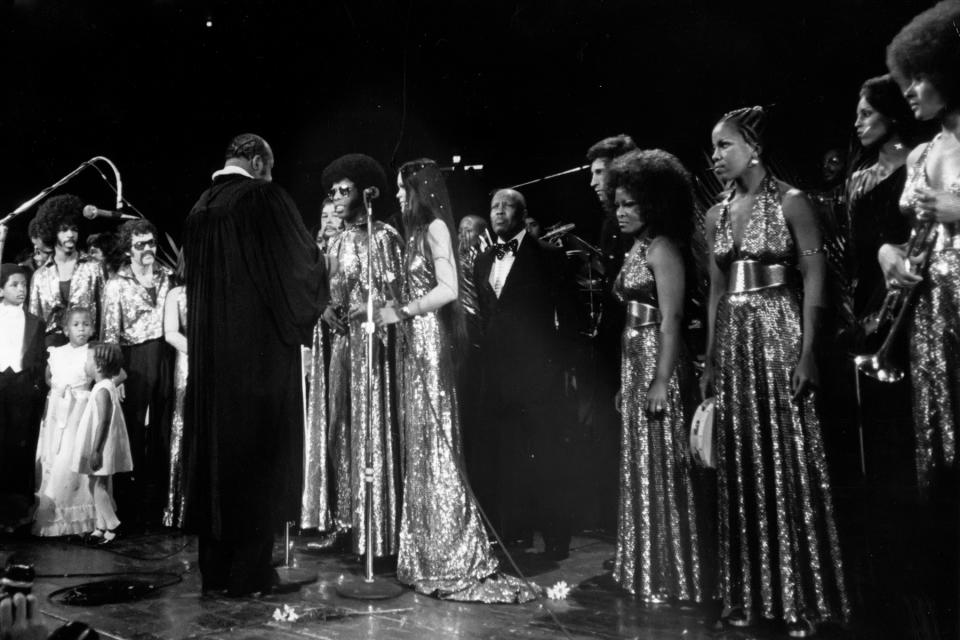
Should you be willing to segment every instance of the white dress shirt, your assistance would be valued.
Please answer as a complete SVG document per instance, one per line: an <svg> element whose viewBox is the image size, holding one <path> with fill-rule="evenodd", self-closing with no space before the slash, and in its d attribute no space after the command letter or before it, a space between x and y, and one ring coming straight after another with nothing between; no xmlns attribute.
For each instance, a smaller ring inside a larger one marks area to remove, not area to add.
<svg viewBox="0 0 960 640"><path fill-rule="evenodd" d="M516 257L516 252L507 252L502 259L497 259L495 255L489 278L489 282L496 295L499 299L502 290ZM506 242L517 239L517 250L518 252L525 236L526 230L522 230ZM499 240L494 246L503 243Z"/></svg>
<svg viewBox="0 0 960 640"><path fill-rule="evenodd" d="M5 371L9 368L16 373L22 372L22 362L25 332L25 313L21 307L0 303L0 372Z"/></svg>

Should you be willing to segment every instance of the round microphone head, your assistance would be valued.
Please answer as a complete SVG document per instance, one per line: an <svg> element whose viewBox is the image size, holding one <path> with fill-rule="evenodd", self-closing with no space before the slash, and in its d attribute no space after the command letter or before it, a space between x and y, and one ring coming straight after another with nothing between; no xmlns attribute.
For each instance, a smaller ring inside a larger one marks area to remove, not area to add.
<svg viewBox="0 0 960 640"><path fill-rule="evenodd" d="M365 188L363 192L365 197L370 199L374 199L378 198L380 194L379 189L375 186L372 186Z"/></svg>
<svg viewBox="0 0 960 640"><path fill-rule="evenodd" d="M91 220L97 217L97 207L93 205L88 204L83 207L82 214L84 217Z"/></svg>

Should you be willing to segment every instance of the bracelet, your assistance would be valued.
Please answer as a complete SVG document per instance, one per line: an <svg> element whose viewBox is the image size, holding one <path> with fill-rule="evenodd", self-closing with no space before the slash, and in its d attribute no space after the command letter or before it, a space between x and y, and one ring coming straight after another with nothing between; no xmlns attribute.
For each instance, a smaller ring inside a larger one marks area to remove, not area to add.
<svg viewBox="0 0 960 640"><path fill-rule="evenodd" d="M399 307L397 312L399 317L401 321L405 321L411 319L415 315L410 312L408 305L404 305Z"/></svg>
<svg viewBox="0 0 960 640"><path fill-rule="evenodd" d="M800 251L799 254L802 258L803 257L815 255L824 251L823 245L819 245L821 246L815 248L803 250Z"/></svg>

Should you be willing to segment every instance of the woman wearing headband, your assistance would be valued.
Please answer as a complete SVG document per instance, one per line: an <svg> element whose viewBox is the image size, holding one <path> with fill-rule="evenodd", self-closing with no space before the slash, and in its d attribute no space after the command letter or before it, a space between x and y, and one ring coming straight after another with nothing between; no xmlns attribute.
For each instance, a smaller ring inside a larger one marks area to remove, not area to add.
<svg viewBox="0 0 960 640"><path fill-rule="evenodd" d="M403 497L397 579L421 593L451 600L491 602L525 602L537 596L537 591L518 578L497 573L498 562L490 546L480 514L464 476L458 395L456 388L458 363L463 361L466 344L466 325L460 301L456 237L449 197L439 165L430 159L421 159L402 164L396 183L406 237L402 299L378 310L378 325L397 324L400 347L400 372L401 422L404 460Z"/></svg>
<svg viewBox="0 0 960 640"><path fill-rule="evenodd" d="M706 225L710 255L707 367L702 382L706 396L711 386L716 394L716 419L719 510L719 590L724 606L723 620L734 626L750 626L760 618L783 621L791 637L810 637L821 622L847 620L849 613L821 431L811 395L819 380L813 351L823 306L825 261L816 215L805 195L771 176L761 159L765 114L759 106L728 112L712 130L713 168L719 178L732 184L726 198L708 211Z"/></svg>

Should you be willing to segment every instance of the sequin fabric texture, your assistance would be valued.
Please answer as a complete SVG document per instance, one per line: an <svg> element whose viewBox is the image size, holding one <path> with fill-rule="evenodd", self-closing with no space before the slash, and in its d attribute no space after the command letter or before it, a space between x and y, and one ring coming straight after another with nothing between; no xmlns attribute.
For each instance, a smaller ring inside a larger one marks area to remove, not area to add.
<svg viewBox="0 0 960 640"><path fill-rule="evenodd" d="M652 417L646 410L646 394L656 374L660 339L659 324L631 328L629 319L622 336L622 420L620 466L620 491L617 546L613 576L622 587L644 600L654 601L667 598L694 601L703 600L700 536L697 526L697 506L689 450L688 416L692 413L695 391L690 360L683 351L668 385L667 405L661 414ZM646 256L651 241L642 238L633 245L615 282L614 291L620 302L636 301L656 306L656 283Z"/></svg>
<svg viewBox="0 0 960 640"><path fill-rule="evenodd" d="M404 491L397 578L422 593L452 600L488 602L524 602L539 596L537 592L519 579L497 573L498 563L492 552L478 510L468 494L460 473L462 466L461 433L453 371L452 338L435 311L401 324L402 388L402 425L404 436ZM417 300L437 285L432 263L422 246L425 242L422 237L413 239L408 247L404 301Z"/></svg>
<svg viewBox="0 0 960 640"><path fill-rule="evenodd" d="M316 528L322 531L348 526L349 519L335 525L334 516L335 505L331 503L331 473L338 468L350 468L347 460L343 457L347 450L346 442L340 442L337 450L341 457L337 463L332 465L328 456L332 449L330 440L335 431L329 429L327 402L327 369L324 352L329 343L331 334L323 320L319 320L314 327L310 360L307 364L309 375L309 386L307 390L307 411L304 444L304 483L301 501L301 528ZM346 482L346 473L341 481Z"/></svg>
<svg viewBox="0 0 960 640"><path fill-rule="evenodd" d="M796 404L791 401L791 374L799 358L802 334L801 313L797 289L786 285L743 293L726 293L721 297L716 314L715 379L719 509L719 592L725 607L749 617L779 618L788 623L848 620L850 607L844 584L843 571L822 436L812 399L808 396ZM744 259L795 266L796 248L781 207L781 193L769 175L758 190L739 247L735 246L728 203L723 205L717 224L713 254L720 269L727 273L732 260Z"/></svg>
<svg viewBox="0 0 960 640"><path fill-rule="evenodd" d="M170 286L170 274L166 267L154 265L153 285L156 289L156 303L145 287L137 280L128 264L120 268L115 276L108 280L104 287L103 306L103 323L101 329L101 339L105 342L112 342L124 346L140 344L163 336L163 311L165 299Z"/></svg>
<svg viewBox="0 0 960 640"><path fill-rule="evenodd" d="M361 553L365 546L365 487L363 472L365 466L367 406L366 399L366 334L362 327L365 317L349 321L348 335L335 338L330 368L330 419L332 457L337 467L331 473L337 498L337 517L353 527L354 552ZM393 391L394 361L392 331L380 329L374 334L372 424L373 510L374 556L393 555L397 550L400 514L399 491L400 477L398 429ZM348 227L332 240L330 251L338 265L330 284L331 301L344 316L350 309L365 309L367 298L367 241L366 224ZM373 296L380 302L399 296L399 276L402 265L402 240L393 228L380 222L374 222Z"/></svg>
<svg viewBox="0 0 960 640"><path fill-rule="evenodd" d="M162 518L163 526L180 528L183 523L183 517L185 510L185 494L183 484L183 468L182 463L184 418L183 413L188 371L188 358L186 353L177 351L174 369L174 406L170 429L170 449L168 473L168 487L166 505ZM168 295L176 295L180 332L186 336L187 301L186 292L181 286L170 291Z"/></svg>
<svg viewBox="0 0 960 640"><path fill-rule="evenodd" d="M916 444L915 456L920 490L926 495L932 489L939 471L956 467L956 417L960 408L960 399L957 395L960 367L960 223L936 224L936 235L924 282L920 283L910 326L910 365ZM928 151L940 138L941 133L923 151L914 166L910 167L900 204L905 213L915 215L917 189L930 188L925 167ZM960 195L960 177L946 188L953 194Z"/></svg>
<svg viewBox="0 0 960 640"><path fill-rule="evenodd" d="M59 272L56 262L52 258L32 275L29 298L29 311L42 319L46 326L46 334L59 333L62 329L63 315L66 309L76 306L81 306L89 309L95 333L99 333L98 319L104 283L103 272L99 263L88 256L81 254L78 258L70 280L69 299L65 301L61 297Z"/></svg>

